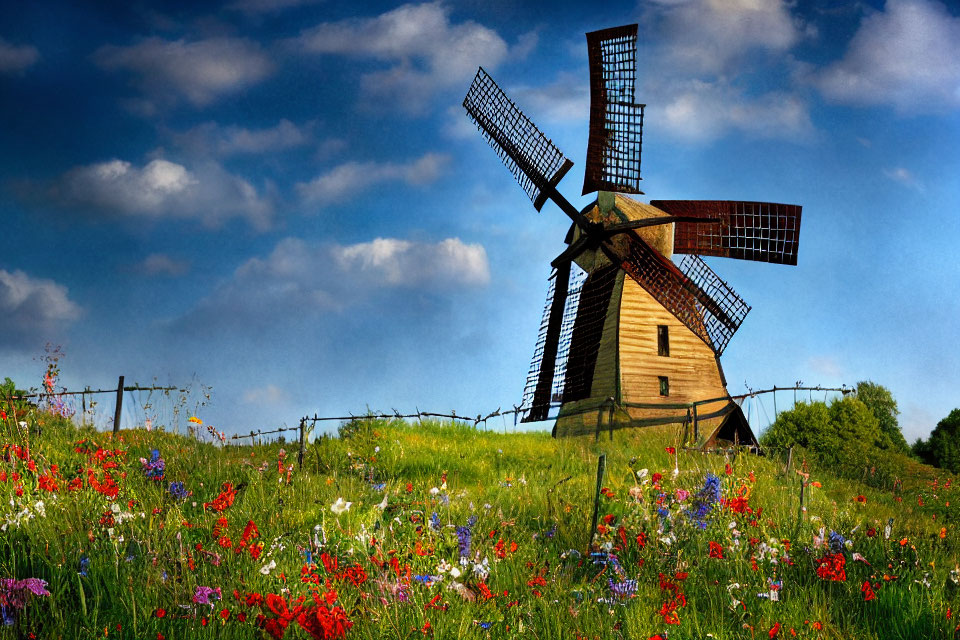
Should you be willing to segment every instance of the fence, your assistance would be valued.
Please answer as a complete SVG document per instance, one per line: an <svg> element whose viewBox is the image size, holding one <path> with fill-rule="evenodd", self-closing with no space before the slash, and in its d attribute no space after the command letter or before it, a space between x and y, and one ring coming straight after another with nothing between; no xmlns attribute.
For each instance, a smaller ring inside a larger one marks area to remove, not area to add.
<svg viewBox="0 0 960 640"><path fill-rule="evenodd" d="M165 387L155 386L145 387L138 385L124 386L124 376L120 375L118 381L117 389L91 389L87 388L81 391L73 391L65 390L57 392L33 393L28 394L10 395L5 399L12 406L14 400L23 400L36 398L38 402L50 398L59 398L63 396L81 396L84 415L87 409L86 396L107 393L116 394L113 424L113 433L117 435L120 425L124 392L141 391L180 391L185 393L187 389L180 389L175 386Z"/></svg>

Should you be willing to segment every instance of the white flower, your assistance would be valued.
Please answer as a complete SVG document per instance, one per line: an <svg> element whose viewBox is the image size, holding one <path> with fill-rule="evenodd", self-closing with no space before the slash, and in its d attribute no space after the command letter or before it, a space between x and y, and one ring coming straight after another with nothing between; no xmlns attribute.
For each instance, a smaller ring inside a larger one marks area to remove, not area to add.
<svg viewBox="0 0 960 640"><path fill-rule="evenodd" d="M449 572L451 577L454 578L458 578L461 574L461 573L460 569L454 566L450 568Z"/></svg>
<svg viewBox="0 0 960 640"><path fill-rule="evenodd" d="M276 567L276 563L273 559L270 562L259 569L259 572L264 575L269 575Z"/></svg>
<svg viewBox="0 0 960 640"><path fill-rule="evenodd" d="M45 510L45 506L43 501L37 501L34 507L38 515L42 517L46 516Z"/></svg>
<svg viewBox="0 0 960 640"><path fill-rule="evenodd" d="M430 496L435 496L439 494L440 493L440 489L436 487L432 487L429 491Z"/></svg>
<svg viewBox="0 0 960 640"><path fill-rule="evenodd" d="M331 510L334 514L339 516L350 509L352 502L348 502L344 501L342 497L338 497L337 501L331 506Z"/></svg>
<svg viewBox="0 0 960 640"><path fill-rule="evenodd" d="M387 508L388 500L388 495L385 491L385 494L381 502L377 505L376 505L378 509L384 510Z"/></svg>
<svg viewBox="0 0 960 640"><path fill-rule="evenodd" d="M638 470L636 474L639 480L642 480L646 478L649 472L648 469L644 468L645 469Z"/></svg>

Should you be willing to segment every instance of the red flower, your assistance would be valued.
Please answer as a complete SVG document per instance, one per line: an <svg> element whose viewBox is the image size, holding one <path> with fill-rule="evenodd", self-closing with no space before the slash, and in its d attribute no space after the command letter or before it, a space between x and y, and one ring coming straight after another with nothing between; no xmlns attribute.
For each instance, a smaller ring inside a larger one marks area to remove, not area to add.
<svg viewBox="0 0 960 640"><path fill-rule="evenodd" d="M713 541L709 541L709 557L714 558L723 559L723 549L721 545Z"/></svg>
<svg viewBox="0 0 960 640"><path fill-rule="evenodd" d="M154 613L155 617L160 618L164 618L166 615L166 610L162 608L157 608Z"/></svg>
<svg viewBox="0 0 960 640"><path fill-rule="evenodd" d="M779 632L781 627L781 623L777 622L770 630L768 634L769 638L773 638L776 637Z"/></svg>
<svg viewBox="0 0 960 640"><path fill-rule="evenodd" d="M824 580L835 581L846 581L845 566L845 558L841 552L836 554L829 554L817 560L818 565L816 572L819 577Z"/></svg>
<svg viewBox="0 0 960 640"><path fill-rule="evenodd" d="M658 472L653 474L651 478L651 480L654 485L658 485L662 478L662 474Z"/></svg>
<svg viewBox="0 0 960 640"><path fill-rule="evenodd" d="M676 451L674 447L666 447L665 450L668 454L673 455L675 455Z"/></svg>
<svg viewBox="0 0 960 640"><path fill-rule="evenodd" d="M875 594L873 589L869 581L865 580L861 587L861 591L864 595L864 601L869 601L875 599Z"/></svg>
<svg viewBox="0 0 960 640"><path fill-rule="evenodd" d="M856 497L856 502L861 504L865 504L867 500L865 496L861 494Z"/></svg>
<svg viewBox="0 0 960 640"><path fill-rule="evenodd" d="M732 468L731 466L728 462L725 466L725 474L728 475L732 475Z"/></svg>
<svg viewBox="0 0 960 640"><path fill-rule="evenodd" d="M871 527L867 530L866 534L867 536L873 538L876 534L876 529L872 527Z"/></svg>

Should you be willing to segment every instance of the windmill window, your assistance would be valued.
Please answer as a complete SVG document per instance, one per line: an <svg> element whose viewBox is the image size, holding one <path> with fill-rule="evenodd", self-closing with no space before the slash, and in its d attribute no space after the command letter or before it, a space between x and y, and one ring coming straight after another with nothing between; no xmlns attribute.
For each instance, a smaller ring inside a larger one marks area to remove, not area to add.
<svg viewBox="0 0 960 640"><path fill-rule="evenodd" d="M657 329L658 349L658 356L670 356L668 325L658 325Z"/></svg>
<svg viewBox="0 0 960 640"><path fill-rule="evenodd" d="M666 397L669 396L669 382L668 377L664 376L659 376L658 378L659 382L660 396Z"/></svg>

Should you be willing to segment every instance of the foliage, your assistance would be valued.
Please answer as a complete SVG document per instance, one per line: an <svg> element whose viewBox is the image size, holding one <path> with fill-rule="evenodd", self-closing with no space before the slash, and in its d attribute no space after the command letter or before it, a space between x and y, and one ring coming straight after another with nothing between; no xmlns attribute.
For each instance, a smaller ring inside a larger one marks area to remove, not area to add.
<svg viewBox="0 0 960 640"><path fill-rule="evenodd" d="M879 447L901 453L909 453L910 448L905 439L898 423L899 410L896 401L888 388L870 381L861 381L856 384L857 398L867 406L878 420L881 433L884 437L877 443Z"/></svg>
<svg viewBox="0 0 960 640"><path fill-rule="evenodd" d="M954 409L949 415L940 421L932 432L927 442L920 440L914 445L914 452L927 462L941 468L946 469L954 473L960 472L960 409Z"/></svg>
<svg viewBox="0 0 960 640"><path fill-rule="evenodd" d="M776 421L762 434L761 445L782 450L797 445L812 453L821 464L854 475L862 472L875 456L878 443L884 441L877 419L868 407L856 397L846 396L832 401L829 406L822 402L798 403L793 409L780 413Z"/></svg>

